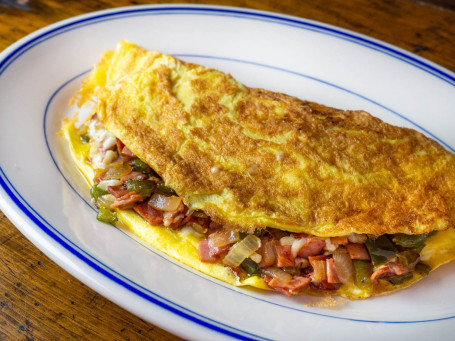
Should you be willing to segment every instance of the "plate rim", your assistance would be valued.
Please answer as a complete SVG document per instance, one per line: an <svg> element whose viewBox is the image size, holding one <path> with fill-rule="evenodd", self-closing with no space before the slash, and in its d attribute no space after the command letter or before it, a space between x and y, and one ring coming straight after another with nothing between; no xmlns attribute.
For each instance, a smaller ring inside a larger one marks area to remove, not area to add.
<svg viewBox="0 0 455 341"><path fill-rule="evenodd" d="M53 33L63 33L68 28L77 29L79 24L86 22L96 24L98 18L111 17L122 17L130 12L144 13L152 11L175 11L182 10L190 13L205 12L227 12L237 15L241 14L243 18L250 16L258 17L263 16L276 22L283 21L291 21L295 25L310 25L314 28L327 29L333 33L337 33L369 43L373 43L376 48L370 47L376 50L379 46L389 52L397 53L401 57L391 56L406 62L403 57L418 64L410 64L450 84L455 86L455 74L436 64L392 45L361 34L326 24L302 18L275 13L234 7L205 5L144 5L142 6L130 6L88 13L61 21L41 29L21 39L0 53L0 76L14 61L18 57L41 42L53 37ZM67 248L67 244L46 227L36 216L40 217L43 221L48 223L24 200L31 210L27 209L21 201L21 194L16 192L19 198L13 193L15 190L13 185L9 183L13 191L9 187L3 178L9 182L4 171L0 167L0 186L16 206L10 207L4 199L0 200L0 206L7 216L16 224L18 212L9 212L19 209L19 214L24 213L35 224L32 229L37 225L43 232L46 228L51 234L45 233L80 260L82 259ZM210 328L229 336L244 338L245 335L236 335L228 330L216 330L217 326L210 326ZM435 319L437 320L400 322L397 323L414 323L438 321L442 319ZM258 338L262 337L234 328L242 333ZM95 263L91 265L85 261L94 270L100 272ZM109 280L113 280L108 273L101 272ZM23 229L21 225L20 229L23 233L28 226ZM161 303L151 302L161 307ZM378 322L376 321L357 321L361 322ZM129 290L137 295L137 291ZM321 315L325 317L337 317L333 316ZM454 316L443 319L455 318ZM423 69L421 66L429 67Z"/></svg>

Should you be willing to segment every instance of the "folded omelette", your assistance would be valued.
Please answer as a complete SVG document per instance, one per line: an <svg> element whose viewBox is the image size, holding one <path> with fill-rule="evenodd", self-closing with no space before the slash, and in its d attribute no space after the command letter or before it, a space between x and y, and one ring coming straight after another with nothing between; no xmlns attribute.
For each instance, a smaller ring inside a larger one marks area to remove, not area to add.
<svg viewBox="0 0 455 341"><path fill-rule="evenodd" d="M106 51L75 97L78 106L93 104L92 114L79 127L76 117L64 121L63 130L76 163L90 185L93 204L99 208L98 219L130 230L161 251L198 270L228 283L275 290L290 296L301 293L316 295L339 295L354 299L384 294L409 286L442 264L455 259L455 156L435 142L415 130L393 126L363 111L339 110L279 93L245 86L226 73L182 61L171 56L149 51L126 41L121 41L115 51Z"/></svg>

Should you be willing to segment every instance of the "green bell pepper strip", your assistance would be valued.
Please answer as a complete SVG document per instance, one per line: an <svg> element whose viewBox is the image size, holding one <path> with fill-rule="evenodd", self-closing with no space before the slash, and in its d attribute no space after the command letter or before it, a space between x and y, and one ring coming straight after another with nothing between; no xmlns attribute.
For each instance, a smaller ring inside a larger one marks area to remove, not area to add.
<svg viewBox="0 0 455 341"><path fill-rule="evenodd" d="M384 235L373 239L368 239L365 243L371 258L371 260L374 266L377 266L385 263L389 260L397 256L398 252L397 248L394 245L388 238L388 237Z"/></svg>
<svg viewBox="0 0 455 341"><path fill-rule="evenodd" d="M101 206L99 210L96 218L100 221L106 223L112 224L117 221L117 218L116 213L112 211L104 206Z"/></svg>
<svg viewBox="0 0 455 341"><path fill-rule="evenodd" d="M151 195L155 189L157 184L153 181L149 180L144 180L130 179L125 182L125 183L127 190L131 192L135 192L142 195L147 197Z"/></svg>

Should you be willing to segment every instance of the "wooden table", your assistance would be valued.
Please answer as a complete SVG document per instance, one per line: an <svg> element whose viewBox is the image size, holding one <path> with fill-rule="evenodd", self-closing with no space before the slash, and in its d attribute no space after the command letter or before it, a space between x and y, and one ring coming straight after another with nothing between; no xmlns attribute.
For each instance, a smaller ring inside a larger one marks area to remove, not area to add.
<svg viewBox="0 0 455 341"><path fill-rule="evenodd" d="M179 340L179 338L131 314L98 294L64 271L42 253L23 236L0 211L0 340L52 340L56 339L117 340ZM415 53L455 72L455 0L410 1L406 0L335 0L303 1L295 0L273 1L247 0L206 1L204 2L266 10L299 16L339 26L377 38ZM0 51L24 36L49 24L80 14L112 7L150 3L154 1L121 1L107 0L97 1L81 0L77 1L35 0L0 0ZM194 3L203 3L203 1L188 1Z"/></svg>

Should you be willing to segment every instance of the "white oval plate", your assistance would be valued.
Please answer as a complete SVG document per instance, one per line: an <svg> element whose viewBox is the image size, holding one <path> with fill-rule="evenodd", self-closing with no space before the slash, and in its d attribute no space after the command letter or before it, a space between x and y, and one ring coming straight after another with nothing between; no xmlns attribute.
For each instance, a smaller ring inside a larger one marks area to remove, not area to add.
<svg viewBox="0 0 455 341"><path fill-rule="evenodd" d="M437 140L453 153L455 146L455 78L453 73L437 65L390 45L346 30L299 18L243 9L207 6L171 6L163 5L125 8L93 13L57 23L30 35L11 46L0 55L0 207L21 231L44 252L66 270L111 300L141 317L187 339L338 339L429 339L437 335L448 339L455 329L454 264L444 266L413 287L386 297L341 303L334 309L315 308L306 304L317 299L302 296L290 299L279 294L231 287L176 262L119 230L96 221L87 188L68 156L66 145L58 135L62 118L72 114L67 104L83 78L105 49L113 49L119 40L126 39L148 48L176 55L183 59L226 71L248 86L270 89L344 109L364 109L391 123L414 128Z"/></svg>

